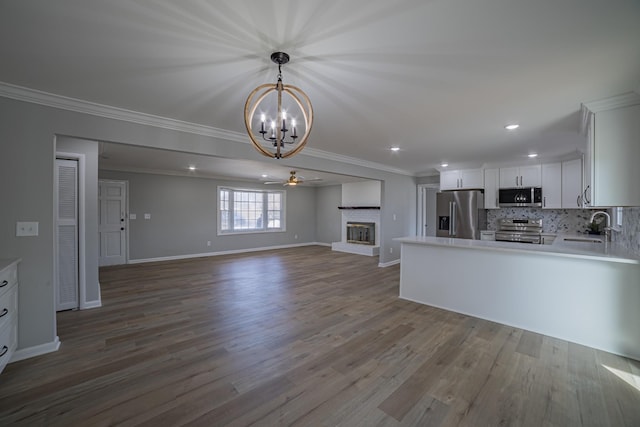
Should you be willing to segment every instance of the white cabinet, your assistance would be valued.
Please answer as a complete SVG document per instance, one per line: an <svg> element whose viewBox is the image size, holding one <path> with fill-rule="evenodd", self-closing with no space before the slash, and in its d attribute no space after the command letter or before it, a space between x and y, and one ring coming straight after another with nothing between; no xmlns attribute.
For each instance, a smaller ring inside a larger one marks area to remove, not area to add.
<svg viewBox="0 0 640 427"><path fill-rule="evenodd" d="M584 187L585 202L590 206L598 207L617 206L640 206L640 169L638 165L640 158L640 106L634 99L635 105L626 106L607 110L596 111L591 116L588 146L586 159L589 163L585 166L586 176L589 180Z"/></svg>
<svg viewBox="0 0 640 427"><path fill-rule="evenodd" d="M484 189L484 177L482 169L470 169L468 170L458 170L444 171L440 173L440 189L443 190L470 189Z"/></svg>
<svg viewBox="0 0 640 427"><path fill-rule="evenodd" d="M18 300L18 282L17 267L20 260L0 260L0 372L2 371L11 358L17 347Z"/></svg>
<svg viewBox="0 0 640 427"><path fill-rule="evenodd" d="M498 203L499 174L499 169L484 169L484 193L485 209L495 209L499 208Z"/></svg>
<svg viewBox="0 0 640 427"><path fill-rule="evenodd" d="M562 163L553 163L551 164L543 164L541 168L542 176L542 194L543 198L542 203L542 208L553 209L562 208L562 187L561 183L562 175Z"/></svg>
<svg viewBox="0 0 640 427"><path fill-rule="evenodd" d="M562 176L561 180L562 186L562 208L583 208L583 189L582 166L582 159L576 159L574 160L566 161L562 162ZM543 188L543 195L544 193L544 186Z"/></svg>
<svg viewBox="0 0 640 427"><path fill-rule="evenodd" d="M535 165L523 166L516 167L500 168L500 188L510 188L533 187L539 187L542 185L541 168L540 163Z"/></svg>

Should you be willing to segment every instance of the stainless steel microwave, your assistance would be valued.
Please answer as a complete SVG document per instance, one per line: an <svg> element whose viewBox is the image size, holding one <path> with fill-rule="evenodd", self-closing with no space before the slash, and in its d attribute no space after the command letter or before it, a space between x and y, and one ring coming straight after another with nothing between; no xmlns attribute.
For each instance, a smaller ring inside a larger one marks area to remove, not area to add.
<svg viewBox="0 0 640 427"><path fill-rule="evenodd" d="M542 187L524 187L526 188L521 188L499 189L499 207L542 207Z"/></svg>

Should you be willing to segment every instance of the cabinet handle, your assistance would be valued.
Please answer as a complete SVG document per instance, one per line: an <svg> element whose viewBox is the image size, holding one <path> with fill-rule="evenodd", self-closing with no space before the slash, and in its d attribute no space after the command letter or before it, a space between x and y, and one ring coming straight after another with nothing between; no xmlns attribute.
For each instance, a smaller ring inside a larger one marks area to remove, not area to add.
<svg viewBox="0 0 640 427"><path fill-rule="evenodd" d="M543 207L546 207L546 197L547 196L543 197Z"/></svg>
<svg viewBox="0 0 640 427"><path fill-rule="evenodd" d="M3 280L2 283L1 285L0 283L0 288L3 287L7 286L8 285L8 281L7 280Z"/></svg>
<svg viewBox="0 0 640 427"><path fill-rule="evenodd" d="M4 345L2 349L2 352L0 353L0 357L4 356L7 352L9 348L5 345Z"/></svg>
<svg viewBox="0 0 640 427"><path fill-rule="evenodd" d="M515 179L516 181L516 188L519 184L518 183L518 177L517 175Z"/></svg>
<svg viewBox="0 0 640 427"><path fill-rule="evenodd" d="M7 308L4 308L1 314L0 313L0 318L1 318L8 314L8 312L9 312Z"/></svg>
<svg viewBox="0 0 640 427"><path fill-rule="evenodd" d="M584 198L586 205L590 205L590 201L587 197L587 192L590 188L590 185L588 185L584 191Z"/></svg>
<svg viewBox="0 0 640 427"><path fill-rule="evenodd" d="M576 201L578 207L580 207L580 203L581 195L578 195Z"/></svg>

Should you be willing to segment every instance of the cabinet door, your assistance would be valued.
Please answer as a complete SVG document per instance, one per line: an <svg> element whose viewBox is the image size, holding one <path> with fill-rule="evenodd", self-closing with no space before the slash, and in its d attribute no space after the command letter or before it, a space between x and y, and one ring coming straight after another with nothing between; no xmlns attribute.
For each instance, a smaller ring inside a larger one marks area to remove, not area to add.
<svg viewBox="0 0 640 427"><path fill-rule="evenodd" d="M459 171L455 170L456 171L444 171L440 173L440 190L454 190L459 188Z"/></svg>
<svg viewBox="0 0 640 427"><path fill-rule="evenodd" d="M519 168L521 177L520 182L522 187L539 187L542 185L541 170L541 165L537 164L538 165L522 166Z"/></svg>
<svg viewBox="0 0 640 427"><path fill-rule="evenodd" d="M640 206L640 168L637 163L640 158L640 105L633 106L598 112L595 114L593 163L592 178L593 186L592 191L592 206Z"/></svg>
<svg viewBox="0 0 640 427"><path fill-rule="evenodd" d="M464 170L460 171L461 188L468 189L480 189L484 188L484 175L482 169L473 169L471 170Z"/></svg>
<svg viewBox="0 0 640 427"><path fill-rule="evenodd" d="M583 198L582 194L583 190L582 185L582 158L569 161L562 162L562 208L583 208Z"/></svg>
<svg viewBox="0 0 640 427"><path fill-rule="evenodd" d="M485 169L484 172L484 192L485 209L497 209L498 207L499 170L497 169Z"/></svg>
<svg viewBox="0 0 640 427"><path fill-rule="evenodd" d="M512 167L508 168L499 168L499 178L500 188L515 188L520 186L519 180L520 176L519 169L518 167Z"/></svg>
<svg viewBox="0 0 640 427"><path fill-rule="evenodd" d="M561 208L562 198L562 187L561 183L562 175L562 163L555 163L551 164L542 164L542 188L543 202L542 207L548 209Z"/></svg>

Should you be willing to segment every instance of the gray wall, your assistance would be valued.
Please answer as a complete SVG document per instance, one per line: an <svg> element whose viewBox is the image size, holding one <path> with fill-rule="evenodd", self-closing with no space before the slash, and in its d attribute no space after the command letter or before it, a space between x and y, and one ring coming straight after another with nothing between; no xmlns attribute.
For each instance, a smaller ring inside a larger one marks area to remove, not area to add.
<svg viewBox="0 0 640 427"><path fill-rule="evenodd" d="M86 285L85 302L96 303L100 300L100 289L98 273L99 246L98 229L98 154L99 150L98 142L62 136L57 136L56 141L56 150L60 152L80 154L85 154L85 174L84 178L85 184L84 200L85 218L85 281Z"/></svg>
<svg viewBox="0 0 640 427"><path fill-rule="evenodd" d="M315 189L308 187L286 188L286 232L257 233L217 236L217 186L227 186L236 188L264 190L266 186L242 181L231 181L202 178L100 170L99 175L100 179L111 179L129 181L129 212L136 214L136 220L129 220L129 259L134 260L208 253L302 243L311 243L315 241L316 207ZM151 219L145 220L144 213L151 213ZM207 246L207 241L211 241L211 246Z"/></svg>
<svg viewBox="0 0 640 427"><path fill-rule="evenodd" d="M50 345L56 341L53 281L53 170L55 154L54 135L67 135L89 140L115 142L230 158L248 159L266 162L273 161L262 156L249 144L216 137L142 124L137 122L109 118L93 114L78 112L75 105L65 109L0 97L0 178L3 184L0 188L0 198L4 204L0 214L0 258L21 258L19 300L19 351L30 347ZM393 238L415 233L416 184L413 177L359 165L307 155L303 152L287 160L287 167L324 171L383 181L381 209L381 263L387 263L400 257L399 245ZM15 237L15 221L39 221L39 233L37 237ZM237 242L237 248L249 242ZM397 220L391 219L394 212Z"/></svg>
<svg viewBox="0 0 640 427"><path fill-rule="evenodd" d="M320 243L324 243L328 244L341 241L341 213L337 206L341 206L342 193L342 189L341 185L318 187L316 190L316 241Z"/></svg>

